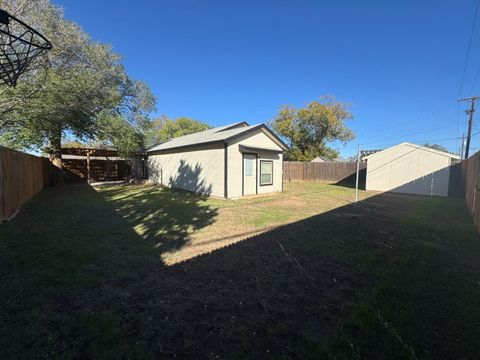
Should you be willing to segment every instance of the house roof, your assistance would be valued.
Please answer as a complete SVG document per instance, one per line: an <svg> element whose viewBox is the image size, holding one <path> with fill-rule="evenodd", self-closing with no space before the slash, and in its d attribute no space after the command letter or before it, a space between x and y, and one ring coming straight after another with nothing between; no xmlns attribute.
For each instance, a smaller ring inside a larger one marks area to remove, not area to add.
<svg viewBox="0 0 480 360"><path fill-rule="evenodd" d="M232 124L203 131L175 138L159 144L148 149L147 152L153 152L191 146L218 142L222 142L226 143L231 140L240 136L256 130L262 130L276 143L285 150L288 148L286 144L271 131L268 127L263 124L253 125L248 125L245 121Z"/></svg>
<svg viewBox="0 0 480 360"><path fill-rule="evenodd" d="M326 156L317 156L317 157L310 161L311 162L315 162L319 160L323 160L325 162L331 162L335 161Z"/></svg>
<svg viewBox="0 0 480 360"><path fill-rule="evenodd" d="M362 160L362 161L369 156L373 154L381 151L385 149L367 149L365 150L361 150L360 153L360 160Z"/></svg>
<svg viewBox="0 0 480 360"><path fill-rule="evenodd" d="M397 148L403 146L409 146L418 149L430 152L449 157L455 159L460 159L460 156L451 153L438 150L429 147L423 146L408 142L403 142L401 143L396 145L371 154L367 156L363 157L363 160L368 160L368 159L376 156L392 149Z"/></svg>

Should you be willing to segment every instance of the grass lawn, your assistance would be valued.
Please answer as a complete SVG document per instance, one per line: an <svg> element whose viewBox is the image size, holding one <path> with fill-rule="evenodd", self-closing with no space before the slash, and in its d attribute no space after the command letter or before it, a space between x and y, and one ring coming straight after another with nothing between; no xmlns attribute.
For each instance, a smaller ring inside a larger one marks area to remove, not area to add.
<svg viewBox="0 0 480 360"><path fill-rule="evenodd" d="M228 201L150 186L112 186L93 189L87 186L68 186L62 189L47 189L27 204L16 218L0 227L0 359L34 358L243 359L391 358L474 359L480 354L480 241L462 200L361 192L360 204L352 205L353 189L318 183L286 183L285 193Z"/></svg>
<svg viewBox="0 0 480 360"><path fill-rule="evenodd" d="M222 199L200 196L150 185L124 186L109 186L96 188L103 199L114 205L116 209L132 227L139 236L161 249L160 254L165 264L170 265L233 243L280 225L297 221L347 204L354 199L354 190L349 188L319 183L298 182L285 184L285 193L279 193L227 201ZM362 198L373 195L362 191Z"/></svg>

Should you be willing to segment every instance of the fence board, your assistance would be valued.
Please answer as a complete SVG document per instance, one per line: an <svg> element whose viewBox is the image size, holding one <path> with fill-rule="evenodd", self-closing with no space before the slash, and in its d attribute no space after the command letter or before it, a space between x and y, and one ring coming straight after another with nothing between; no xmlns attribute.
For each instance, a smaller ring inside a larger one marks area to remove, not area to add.
<svg viewBox="0 0 480 360"><path fill-rule="evenodd" d="M35 196L43 187L51 182L53 171L53 166L48 159L34 156L0 146L0 223L12 216L26 202Z"/></svg>
<svg viewBox="0 0 480 360"><path fill-rule="evenodd" d="M480 233L480 152L478 152L466 160L462 161L462 176L465 180L465 195L468 209L470 210L475 226Z"/></svg>
<svg viewBox="0 0 480 360"><path fill-rule="evenodd" d="M356 162L332 162L322 163L300 162L293 162L285 161L283 164L283 177L284 181L314 181L337 182L343 182L341 181L350 182L355 181L356 170L357 166ZM366 163L360 163L361 178L365 176Z"/></svg>

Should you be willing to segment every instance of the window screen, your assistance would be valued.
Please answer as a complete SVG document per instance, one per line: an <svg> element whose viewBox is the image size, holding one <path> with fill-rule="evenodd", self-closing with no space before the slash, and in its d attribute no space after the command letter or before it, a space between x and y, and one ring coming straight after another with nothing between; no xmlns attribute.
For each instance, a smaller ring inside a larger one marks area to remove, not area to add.
<svg viewBox="0 0 480 360"><path fill-rule="evenodd" d="M273 162L271 161L260 161L260 185L272 185L273 183Z"/></svg>

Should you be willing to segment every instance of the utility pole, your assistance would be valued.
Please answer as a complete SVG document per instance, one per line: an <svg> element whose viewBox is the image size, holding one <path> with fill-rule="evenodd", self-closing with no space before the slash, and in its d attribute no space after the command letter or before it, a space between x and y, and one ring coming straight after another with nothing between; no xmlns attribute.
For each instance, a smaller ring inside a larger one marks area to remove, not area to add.
<svg viewBox="0 0 480 360"><path fill-rule="evenodd" d="M359 177L360 157L360 144L358 145L357 156L357 162L356 177L356 181L355 198L355 203L359 202L358 201L358 195Z"/></svg>
<svg viewBox="0 0 480 360"><path fill-rule="evenodd" d="M471 105L470 109L466 111L469 113L469 121L467 137L466 143L465 154L465 159L468 158L469 154L470 145L472 128L473 124L473 115L475 111L475 101L479 99L480 99L480 96L475 96L471 97L462 99L459 99L458 102L465 102L470 101Z"/></svg>
<svg viewBox="0 0 480 360"><path fill-rule="evenodd" d="M460 159L464 158L463 157L465 142L465 134L462 134L461 150L460 151Z"/></svg>

